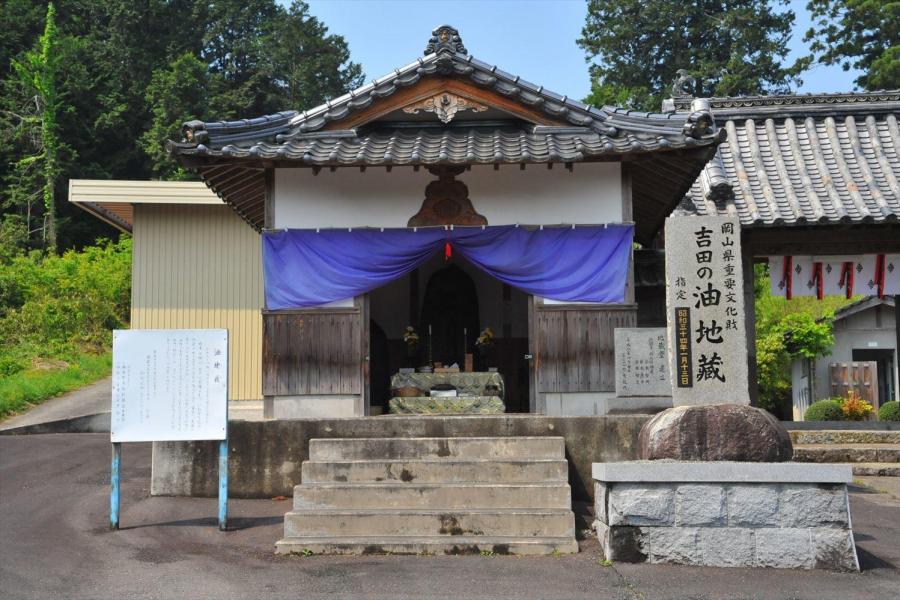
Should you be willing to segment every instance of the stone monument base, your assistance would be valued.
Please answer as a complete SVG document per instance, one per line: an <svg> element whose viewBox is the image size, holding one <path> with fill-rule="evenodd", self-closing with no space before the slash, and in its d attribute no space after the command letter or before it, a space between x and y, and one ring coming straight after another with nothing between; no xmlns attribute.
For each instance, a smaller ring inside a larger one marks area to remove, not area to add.
<svg viewBox="0 0 900 600"><path fill-rule="evenodd" d="M698 462L657 461L593 463L596 515L595 528L607 560L628 562L675 563L700 566L797 568L860 571L852 533L847 490L852 474L850 465L785 463Z"/></svg>
<svg viewBox="0 0 900 600"><path fill-rule="evenodd" d="M394 397L389 400L389 410L391 414L410 415L438 415L461 414L501 414L505 412L505 406L501 398L497 396L475 396L441 397L421 396L417 397Z"/></svg>
<svg viewBox="0 0 900 600"><path fill-rule="evenodd" d="M791 460L793 453L791 438L784 426L767 411L746 405L728 404L678 406L659 413L644 425L639 436L640 458L646 460L666 459L688 461L784 462Z"/></svg>

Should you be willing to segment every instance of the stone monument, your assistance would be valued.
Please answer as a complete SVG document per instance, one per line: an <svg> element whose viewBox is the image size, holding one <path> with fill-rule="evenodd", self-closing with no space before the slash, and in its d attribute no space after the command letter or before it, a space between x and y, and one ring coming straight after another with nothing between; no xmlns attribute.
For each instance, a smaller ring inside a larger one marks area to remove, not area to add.
<svg viewBox="0 0 900 600"><path fill-rule="evenodd" d="M674 407L660 413L645 424L638 436L642 461L593 464L597 516L595 528L607 559L617 561L691 564L695 565L859 570L849 511L847 484L853 479L850 465L791 464L792 446L785 428L770 414L749 404L740 230L736 217L675 217L665 222L668 338ZM619 336L617 331L617 388L647 385L642 373L618 373Z"/></svg>
<svg viewBox="0 0 900 600"><path fill-rule="evenodd" d="M674 406L717 404L749 404L747 357L741 254L740 224L736 217L669 217L665 227L668 340L671 369L673 402Z"/></svg>
<svg viewBox="0 0 900 600"><path fill-rule="evenodd" d="M616 396L608 401L609 408L608 414L621 414L641 412L654 412L672 407L672 397L667 346L666 328L616 328L614 333L615 347L615 376Z"/></svg>
<svg viewBox="0 0 900 600"><path fill-rule="evenodd" d="M621 397L671 396L671 386L669 374L666 334L666 328L618 328L614 330L615 350L616 396Z"/></svg>

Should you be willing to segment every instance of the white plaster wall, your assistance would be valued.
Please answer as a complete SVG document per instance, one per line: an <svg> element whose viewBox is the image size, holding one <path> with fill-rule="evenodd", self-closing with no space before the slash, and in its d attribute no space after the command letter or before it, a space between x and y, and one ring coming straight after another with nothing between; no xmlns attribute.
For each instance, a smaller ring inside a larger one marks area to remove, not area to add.
<svg viewBox="0 0 900 600"><path fill-rule="evenodd" d="M491 166L474 166L456 178L467 185L470 198L477 212L485 216L490 225L513 224L589 224L622 222L620 164L616 163L575 163L572 173L557 163L552 170L543 165L531 165L522 171L518 165L502 165L497 171ZM308 168L276 168L272 203L274 228L385 227L405 227L409 219L420 210L427 184L437 179L424 168L416 172L410 167L397 167L388 172L384 168L370 167L363 173L357 168L322 169L317 176Z"/></svg>

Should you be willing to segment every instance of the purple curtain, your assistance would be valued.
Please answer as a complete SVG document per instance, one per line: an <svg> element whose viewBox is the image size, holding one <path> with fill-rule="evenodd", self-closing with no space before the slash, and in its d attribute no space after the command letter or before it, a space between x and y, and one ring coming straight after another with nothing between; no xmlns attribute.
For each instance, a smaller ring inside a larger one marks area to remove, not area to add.
<svg viewBox="0 0 900 600"><path fill-rule="evenodd" d="M316 306L366 293L400 277L422 264L449 242L453 251L496 278L527 293L556 300L607 303L623 303L633 231L633 225L527 228L506 226L407 229L291 230L263 233L263 249L266 307L273 310Z"/></svg>

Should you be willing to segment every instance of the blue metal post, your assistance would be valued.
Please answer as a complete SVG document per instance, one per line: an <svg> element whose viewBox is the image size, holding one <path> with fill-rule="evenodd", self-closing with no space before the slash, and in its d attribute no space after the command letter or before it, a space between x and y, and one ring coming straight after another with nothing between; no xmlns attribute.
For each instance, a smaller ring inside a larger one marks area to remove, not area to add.
<svg viewBox="0 0 900 600"><path fill-rule="evenodd" d="M115 441L112 445L111 470L110 487L110 530L119 530L120 483L121 443Z"/></svg>
<svg viewBox="0 0 900 600"><path fill-rule="evenodd" d="M219 476L218 515L219 529L223 531L226 530L227 524L228 477L228 439L220 440L219 453Z"/></svg>

